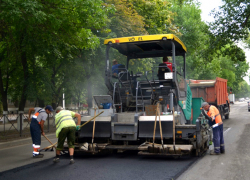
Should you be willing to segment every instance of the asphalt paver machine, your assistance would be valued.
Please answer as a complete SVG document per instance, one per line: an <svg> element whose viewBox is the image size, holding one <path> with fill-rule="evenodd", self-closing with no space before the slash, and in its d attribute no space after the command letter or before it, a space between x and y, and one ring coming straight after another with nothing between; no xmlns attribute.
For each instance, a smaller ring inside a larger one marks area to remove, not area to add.
<svg viewBox="0 0 250 180"><path fill-rule="evenodd" d="M93 97L95 105L90 111L89 116L82 116L82 122L83 126L77 134L77 139L76 150L83 151L87 153L98 153L107 150L122 152L128 150L134 150L143 155L151 155L180 156L194 153L197 157L207 150L209 145L210 133L207 122L201 115L196 121L191 121L192 111L192 93L185 79L186 74L186 47L179 38L172 34L162 34L160 35L151 35L127 37L108 39L104 41L106 48L106 56L105 83L109 91L108 95L97 95ZM127 60L126 64L120 66L116 69L116 73L112 72L110 56L111 49L121 56L125 56ZM145 72L133 72L134 68L130 61L152 62ZM172 61L172 70L161 60L166 56ZM101 114L88 123L87 122L97 114Z"/></svg>

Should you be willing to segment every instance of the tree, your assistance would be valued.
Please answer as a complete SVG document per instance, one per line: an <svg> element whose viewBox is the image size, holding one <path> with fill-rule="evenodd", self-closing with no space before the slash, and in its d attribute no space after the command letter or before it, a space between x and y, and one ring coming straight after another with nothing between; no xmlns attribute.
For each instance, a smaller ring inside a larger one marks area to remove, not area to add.
<svg viewBox="0 0 250 180"><path fill-rule="evenodd" d="M250 35L245 39L243 41L245 44L245 48L248 48L249 50L250 46Z"/></svg>
<svg viewBox="0 0 250 180"><path fill-rule="evenodd" d="M149 34L161 34L170 33L179 34L178 29L174 23L172 22L175 14L170 10L171 4L169 1L159 0L138 0L136 1L132 1L135 8L139 15L141 15L143 18L144 23L144 27Z"/></svg>
<svg viewBox="0 0 250 180"><path fill-rule="evenodd" d="M220 38L221 39L219 40L224 42L224 44L228 43L228 41L235 41L242 40L247 38L249 34L250 22L250 2L247 0L223 0L224 4L225 5L221 6L219 11L218 12L214 11L212 13L216 21L212 25L211 29L214 34Z"/></svg>
<svg viewBox="0 0 250 180"><path fill-rule="evenodd" d="M245 81L241 81L239 84L239 89L238 87L237 92L235 96L237 97L235 98L239 98L244 97L244 98L249 96L250 90L250 88L247 82ZM235 90L234 92L236 92Z"/></svg>
<svg viewBox="0 0 250 180"><path fill-rule="evenodd" d="M0 84L1 100L3 104L3 109L4 111L8 111L8 105L7 100L9 88L10 88L13 82L13 78L10 78L16 75L15 73L18 69L18 67L16 65L15 61L13 61L13 57L9 53L7 50L7 48L4 43L3 43L1 47L0 48ZM8 61L4 60L7 59L8 59Z"/></svg>
<svg viewBox="0 0 250 180"><path fill-rule="evenodd" d="M16 59L20 64L23 70L23 81L21 97L20 96L19 110L23 110L28 96L33 93L34 85L31 80L33 74L39 74L34 71L42 68L33 68L38 64L45 70L49 66L51 59L47 57L55 56L53 60L64 59L72 60L77 54L79 49L85 49L94 47L99 44L99 39L92 33L96 31L101 31L106 24L107 20L107 15L111 10L111 8L104 6L102 0L84 0L68 1L64 0L56 1L38 1L30 0L26 1L16 0L11 1L7 0L2 0L0 6L0 24L7 27L1 35L0 41L7 43L6 47L10 47L10 52L14 54Z"/></svg>
<svg viewBox="0 0 250 180"><path fill-rule="evenodd" d="M134 1L124 0L106 0L105 2L110 5L113 4L115 8L115 12L114 14L110 14L109 18L110 20L109 28L111 29L111 33L110 36L113 37L135 36L138 35L147 34L147 32L144 28L144 24L143 17L139 15L132 3Z"/></svg>
<svg viewBox="0 0 250 180"><path fill-rule="evenodd" d="M199 76L203 71L207 65L207 57L209 53L206 52L209 46L209 38L208 31L209 27L201 19L201 12L199 3L192 1L185 1L181 2L172 0L172 5L170 9L172 12L176 14L173 20L173 22L179 30L180 34L176 34L184 43L187 48L187 54L186 58L187 68L187 77L195 79L199 78Z"/></svg>

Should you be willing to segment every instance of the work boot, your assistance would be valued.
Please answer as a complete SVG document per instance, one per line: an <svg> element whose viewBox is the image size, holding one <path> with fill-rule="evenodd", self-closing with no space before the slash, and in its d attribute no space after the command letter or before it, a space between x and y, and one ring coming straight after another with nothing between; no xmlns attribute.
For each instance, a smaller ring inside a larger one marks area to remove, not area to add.
<svg viewBox="0 0 250 180"><path fill-rule="evenodd" d="M53 159L54 164L55 163L61 162L60 161L60 159L56 157Z"/></svg>
<svg viewBox="0 0 250 180"><path fill-rule="evenodd" d="M221 154L225 154L225 150L221 150L221 152L220 150Z"/></svg>
<svg viewBox="0 0 250 180"><path fill-rule="evenodd" d="M70 164L74 164L75 163L74 159L70 159Z"/></svg>
<svg viewBox="0 0 250 180"><path fill-rule="evenodd" d="M213 150L212 152L211 150L210 155L220 155L220 153L215 153Z"/></svg>
<svg viewBox="0 0 250 180"><path fill-rule="evenodd" d="M33 158L43 158L44 155L39 153L40 154L33 154Z"/></svg>

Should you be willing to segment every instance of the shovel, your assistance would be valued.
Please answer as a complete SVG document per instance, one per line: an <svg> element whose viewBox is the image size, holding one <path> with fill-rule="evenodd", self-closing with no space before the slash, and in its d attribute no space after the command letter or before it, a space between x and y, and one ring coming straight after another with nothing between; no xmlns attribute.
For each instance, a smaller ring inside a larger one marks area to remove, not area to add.
<svg viewBox="0 0 250 180"><path fill-rule="evenodd" d="M53 148L54 147L56 147L54 146L58 143L57 142L53 144L44 148L40 150L39 151L39 152L43 151L47 152L45 151L54 151Z"/></svg>
<svg viewBox="0 0 250 180"><path fill-rule="evenodd" d="M47 136L43 135L47 140L51 143L52 147L56 148L55 144L57 143L54 144L49 140Z"/></svg>

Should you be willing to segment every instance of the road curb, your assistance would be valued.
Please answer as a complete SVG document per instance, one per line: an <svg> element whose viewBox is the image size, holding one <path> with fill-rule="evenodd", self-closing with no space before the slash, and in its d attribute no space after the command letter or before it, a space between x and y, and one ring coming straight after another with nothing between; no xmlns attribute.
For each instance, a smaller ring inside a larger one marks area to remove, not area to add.
<svg viewBox="0 0 250 180"><path fill-rule="evenodd" d="M0 150L5 148L19 146L19 145L30 144L32 145L32 142L31 137L26 138L17 140L14 140L6 142L1 142L0 145ZM46 135L49 139L56 138L56 137L55 133L49 133L51 134L46 134ZM41 139L41 141L47 140L42 136Z"/></svg>

